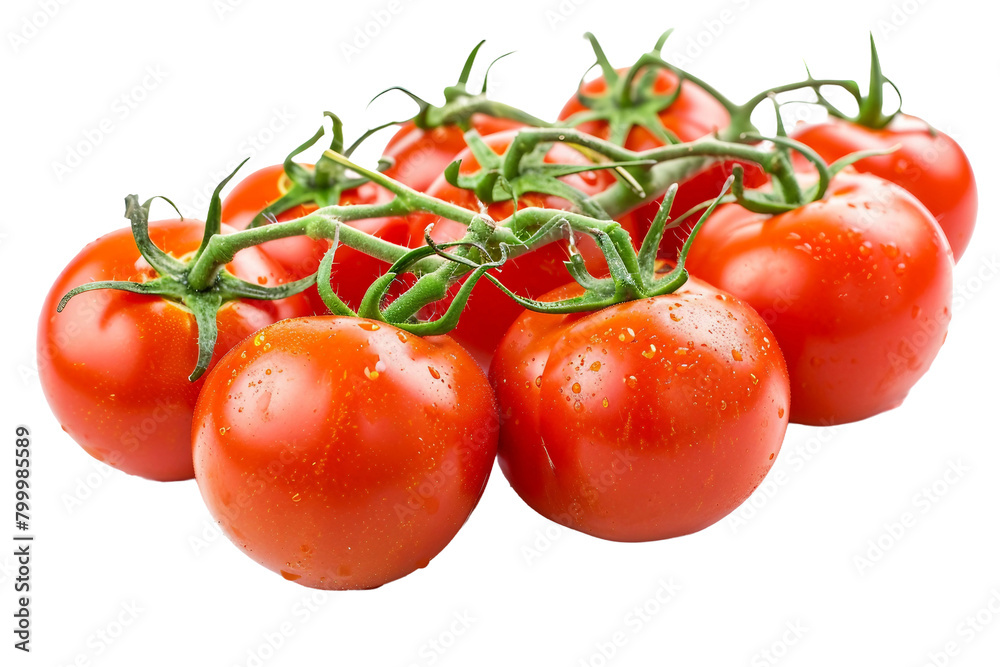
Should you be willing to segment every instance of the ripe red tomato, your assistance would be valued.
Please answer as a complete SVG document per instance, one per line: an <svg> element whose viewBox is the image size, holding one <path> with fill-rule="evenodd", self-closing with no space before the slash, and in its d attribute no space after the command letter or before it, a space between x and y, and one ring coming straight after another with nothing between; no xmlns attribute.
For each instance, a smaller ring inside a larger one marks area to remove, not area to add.
<svg viewBox="0 0 1000 667"><path fill-rule="evenodd" d="M811 147L829 163L853 152L899 146L892 154L866 158L853 164L857 171L870 173L901 186L919 199L938 222L947 237L956 261L962 256L969 243L976 220L978 201L977 189L970 162L961 148L952 138L915 117L899 114L883 129L873 129L835 118L821 124L799 127L792 137Z"/></svg>
<svg viewBox="0 0 1000 667"><path fill-rule="evenodd" d="M323 589L361 589L377 587L427 565L450 541L472 512L484 490L496 451L497 421L495 401L485 377L470 357L448 336L420 338L384 324L356 318L319 317L289 320L270 326L233 349L209 376L197 407L193 432L196 476L204 499L229 538L257 562L298 584Z"/></svg>
<svg viewBox="0 0 1000 667"><path fill-rule="evenodd" d="M193 478L190 436L192 413L203 379L191 383L188 378L196 364L198 354L195 318L185 307L156 297L103 289L76 295L61 313L56 313L56 305L68 291L83 284L100 280L146 281L156 275L140 255L130 229L120 229L86 246L67 266L48 293L39 321L37 347L40 381L48 402L64 430L92 456L124 472L164 482ZM305 298L300 295L277 301L240 300L223 305L218 314L218 336L213 363L232 346L260 328L284 318L303 315L310 310ZM149 237L163 250L178 257L198 249L205 225L194 220L152 222ZM289 281L283 269L260 250L251 249L240 252L226 270L254 284L276 285Z"/></svg>
<svg viewBox="0 0 1000 667"><path fill-rule="evenodd" d="M789 386L782 355L764 321L744 303L692 278L677 293L616 305L590 314L556 315L525 312L506 334L489 373L502 412L498 463L514 489L530 506L549 519L597 537L621 541L657 540L696 532L716 522L740 505L764 479L779 449L788 422ZM548 301L580 294L581 289L574 283L545 296Z"/></svg>
<svg viewBox="0 0 1000 667"><path fill-rule="evenodd" d="M730 119L728 112L716 99L692 82L684 81L681 85L681 92L670 106L660 112L659 117L664 127L682 141L692 141L713 133L729 125ZM717 197L734 164L740 163L745 169L744 181L747 187L758 187L767 182L766 174L757 164L731 160L713 163L681 182L670 212L675 219L696 205ZM661 197L617 218L625 226L636 229L640 237L648 231L662 201ZM663 142L640 125L630 130L624 146L632 151L645 151L663 146ZM668 232L661 245L660 256L673 261L697 218L686 225ZM672 71L660 69L653 88L655 95L669 96L676 90L678 78ZM607 121L600 120L581 123L576 129L602 139L608 139L610 130ZM603 76L585 83L581 92L589 96L599 96L607 93L607 85ZM588 108L575 96L565 104L559 115L559 120L564 120ZM623 76L627 70L619 70Z"/></svg>
<svg viewBox="0 0 1000 667"><path fill-rule="evenodd" d="M490 282L483 280L477 284L457 327L449 334L467 349L484 368L488 368L491 359L505 331L524 309ZM567 282L569 275L564 265L570 254L568 241L558 241L506 262L499 276L505 285L519 295L534 299ZM481 205L474 193L451 185L441 176L426 190L429 194L474 211L480 211ZM565 182L591 195L602 191L614 183L614 177L605 170L575 174L562 178ZM607 267L602 254L590 237L578 235L575 239L578 250L594 275L606 275ZM570 146L557 143L552 146L545 159L549 163L580 165L590 164L585 157ZM534 193L527 193L518 199L520 209L529 206L571 210L573 205L562 198ZM435 226L431 236L438 242L453 240L464 235L466 230L463 225L442 219ZM485 137L484 142L501 155L505 153L517 132L503 132ZM513 213L513 201L492 203L486 210L495 220L505 219ZM479 163L468 149L458 155L462 161L461 174L467 175L480 169Z"/></svg>
<svg viewBox="0 0 1000 667"><path fill-rule="evenodd" d="M402 124L390 140L384 152L384 157L392 159L394 163L383 173L419 191L425 191L455 158L461 152L467 147L462 129L452 124L430 129L419 128L412 120ZM482 137L524 126L519 122L502 118L497 118L483 114L474 114L471 118L471 125Z"/></svg>
<svg viewBox="0 0 1000 667"><path fill-rule="evenodd" d="M720 207L704 225L693 244L687 266L693 274L749 302L771 326L787 361L792 387L791 421L824 426L859 420L898 406L916 381L925 373L943 343L950 318L953 261L946 239L929 213L913 196L897 186L875 176L846 171L836 176L825 199L779 215L754 214L734 204Z"/></svg>
<svg viewBox="0 0 1000 667"><path fill-rule="evenodd" d="M238 183L223 203L222 221L238 229L245 229L259 212L288 191L290 184L282 165L273 165L254 172ZM358 306L368 286L387 269L389 265L342 244L336 252L331 284L342 300L354 308ZM287 270L293 280L314 274L330 246L330 240L296 236L267 242L259 246ZM394 243L407 244L410 237L409 225L403 220L398 218L378 218L350 222L351 226ZM344 205L381 203L392 196L386 191L370 182L343 193L340 203ZM307 215L318 208L312 203L297 206L275 217L279 223ZM312 305L314 313L326 313L327 309L314 286L303 292Z"/></svg>

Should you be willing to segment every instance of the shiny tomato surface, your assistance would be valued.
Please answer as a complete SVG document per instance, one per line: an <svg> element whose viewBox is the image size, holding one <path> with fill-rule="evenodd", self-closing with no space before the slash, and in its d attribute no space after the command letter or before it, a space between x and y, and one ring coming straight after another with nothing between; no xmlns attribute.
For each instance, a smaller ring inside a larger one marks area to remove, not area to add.
<svg viewBox="0 0 1000 667"><path fill-rule="evenodd" d="M621 304L592 313L556 315L525 312L506 334L489 373L500 405L502 424L498 454L501 468L518 495L544 517L588 534L617 541L657 540L696 532L716 522L740 505L764 479L779 449L788 422L789 384L781 352L763 320L746 304L694 279L675 293ZM548 301L579 294L580 288L574 283L545 296Z"/></svg>
<svg viewBox="0 0 1000 667"><path fill-rule="evenodd" d="M487 481L496 451L497 416L494 398L485 377L472 359L449 337L420 338L390 326L356 318L320 317L288 320L261 331L232 350L209 377L198 404L193 431L196 475L203 497L228 537L253 559L291 581L321 589L359 589L376 587L423 567L448 544L476 506Z"/></svg>
<svg viewBox="0 0 1000 667"><path fill-rule="evenodd" d="M60 314L55 311L60 299L73 288L98 280L148 281L157 275L139 253L130 229L117 230L89 244L67 265L52 287L42 307L37 336L39 375L48 403L65 431L92 456L127 473L164 481L193 478L190 436L192 413L204 377L193 383L188 380L198 358L197 329L193 315L184 306L153 296L110 290L89 291L75 296ZM270 323L311 312L306 299L299 295L279 301L241 300L223 305L218 314L218 338L212 364L239 341ZM202 240L204 224L195 220L151 222L150 237L157 246L178 258L196 250ZM225 269L252 284L274 286L289 281L285 271L259 249L242 250Z"/></svg>
<svg viewBox="0 0 1000 667"><path fill-rule="evenodd" d="M978 210L978 195L975 179L969 159L961 148L952 138L917 118L899 114L883 129L872 129L848 121L832 118L826 123L802 126L793 133L792 137L810 146L829 163L850 153L867 150L896 150L886 155L865 158L853 164L857 171L873 174L903 187L923 203L937 221L947 237L956 261L963 255L971 238Z"/></svg>
<svg viewBox="0 0 1000 667"><path fill-rule="evenodd" d="M941 229L923 206L905 190L876 176L843 172L835 178L825 199L776 216L752 213L735 204L720 207L699 232L686 264L693 274L749 302L770 325L787 361L792 387L792 422L826 425L859 420L898 406L930 365L944 341L951 314L953 259Z"/></svg>

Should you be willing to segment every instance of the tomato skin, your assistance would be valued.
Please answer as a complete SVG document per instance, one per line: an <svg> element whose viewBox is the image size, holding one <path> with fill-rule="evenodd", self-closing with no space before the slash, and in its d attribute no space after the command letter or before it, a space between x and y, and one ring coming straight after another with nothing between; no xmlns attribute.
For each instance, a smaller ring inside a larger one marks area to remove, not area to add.
<svg viewBox="0 0 1000 667"><path fill-rule="evenodd" d="M419 191L426 191L458 154L467 148L463 131L456 125L447 125L429 129L418 128L412 120L401 124L400 128L389 141L384 152L384 157L392 159L395 163L383 173ZM523 127L521 122L476 113L471 118L471 125L482 137Z"/></svg>
<svg viewBox="0 0 1000 667"><path fill-rule="evenodd" d="M684 142L692 141L721 130L730 124L729 114L718 101L694 83L686 81L681 84L681 92L671 105L658 114L665 128ZM746 187L758 187L767 182L766 174L757 163L730 160L712 163L680 183L671 210L671 217L675 219L696 205L718 196L735 163L741 164L745 171L744 180ZM662 201L661 197L619 217L618 221L628 228L635 228L641 238L648 231ZM697 217L680 228L668 231L661 245L660 256L674 261ZM641 126L631 128L624 147L634 151L646 151L663 146L663 142ZM652 91L659 95L670 95L676 90L678 78L672 71L660 69ZM578 130L605 140L609 137L610 127L605 120L580 123ZM561 121L587 109L575 95L568 101L558 116ZM584 84L582 92L590 96L598 96L606 92L607 84L602 76ZM627 70L623 69L617 71L624 76Z"/></svg>
<svg viewBox="0 0 1000 667"><path fill-rule="evenodd" d="M946 238L928 212L913 196L897 186L875 176L844 171L834 179L825 199L777 216L750 213L734 204L723 206L706 222L693 244L687 266L693 274L749 302L771 326L788 363L792 389L791 421L810 425L826 425L857 421L898 406L916 381L925 373L943 342L950 319L953 262Z"/></svg>
<svg viewBox="0 0 1000 667"><path fill-rule="evenodd" d="M487 481L496 451L497 409L487 381L472 359L448 336L420 338L387 325L361 319L330 316L288 320L269 327L232 349L207 380L197 407L193 432L196 475L204 499L227 535L253 559L297 584L324 589L360 589L377 587L425 566L454 536L476 506Z"/></svg>
<svg viewBox="0 0 1000 667"><path fill-rule="evenodd" d="M165 482L193 478L190 437L192 413L204 378L192 383L187 379L197 362L197 332L193 317L187 309L158 297L105 289L76 295L59 314L55 310L61 297L73 288L95 280L145 280L156 276L137 250L130 229L120 229L87 245L58 276L42 307L37 336L39 378L50 407L65 431L93 457L127 473ZM281 319L309 313L307 301L298 295L281 301L238 301L223 305L218 314L219 335L213 364L233 345L260 328ZM162 249L177 256L197 250L205 228L202 222L175 220L151 223L150 238ZM262 252L252 249L240 252L227 269L244 280L273 286L288 281L285 272Z"/></svg>
<svg viewBox="0 0 1000 667"><path fill-rule="evenodd" d="M788 422L789 386L783 357L764 321L745 304L693 279L674 294L616 305L593 313L560 315L525 312L506 334L489 373L502 411L498 459L502 471L526 504L551 520L591 535L615 541L650 541L693 533L715 523L742 503L763 480L779 449ZM546 296L545 301L579 294L581 289L573 283Z"/></svg>
<svg viewBox="0 0 1000 667"><path fill-rule="evenodd" d="M961 147L950 137L917 118L899 114L884 128L876 130L836 118L822 124L801 126L793 132L792 137L814 149L826 162L832 162L850 153L865 150L899 148L891 154L866 158L853 164L857 171L873 174L903 187L923 203L937 221L947 237L956 261L964 254L972 235L978 208L977 186L970 162Z"/></svg>
<svg viewBox="0 0 1000 667"><path fill-rule="evenodd" d="M491 283L484 279L477 284L456 328L450 334L486 369L505 331L523 311L522 307ZM557 241L507 262L497 275L506 286L518 295L536 298L566 283L570 277L564 265L570 254L568 241ZM474 211L480 210L480 204L473 192L450 185L441 175L427 190L429 194ZM604 190L614 182L614 177L606 171L595 171L575 174L562 178L565 182L589 194L595 194ZM607 275L607 265L595 242L589 236L578 235L575 240L579 251L593 275ZM568 210L574 207L562 198L534 193L526 193L517 201L520 208L532 206ZM585 157L571 147L556 143L546 156L546 162L562 164L590 164ZM431 235L438 242L461 238L467 230L463 225L447 220L439 220ZM485 143L502 155L506 151L517 132L504 132L485 137ZM498 221L509 217L514 210L512 201L493 203L486 208L489 215ZM467 175L479 170L479 163L468 149L456 156L462 160L460 174Z"/></svg>
<svg viewBox="0 0 1000 667"><path fill-rule="evenodd" d="M254 172L238 183L223 202L222 221L238 229L245 229L261 210L287 192L288 184L283 165L273 165ZM368 286L387 269L389 265L345 245L339 245L330 283L341 299L356 309ZM267 242L259 246L287 270L295 280L315 273L331 243L326 239L313 239L306 236L296 236ZM394 243L407 244L410 238L409 227L405 220L398 218L375 218L346 223L365 232ZM370 182L343 193L340 203L344 205L381 203L391 198L390 193ZM276 216L278 222L292 220L318 210L314 203L296 206ZM314 313L321 314L328 312L314 286L303 292L312 305Z"/></svg>

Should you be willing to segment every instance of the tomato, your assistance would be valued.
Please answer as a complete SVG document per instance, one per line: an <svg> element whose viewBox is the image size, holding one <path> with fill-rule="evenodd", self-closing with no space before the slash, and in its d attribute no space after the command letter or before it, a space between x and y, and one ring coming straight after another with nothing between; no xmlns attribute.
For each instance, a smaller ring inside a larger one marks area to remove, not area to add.
<svg viewBox="0 0 1000 667"><path fill-rule="evenodd" d="M950 319L953 262L946 239L928 211L907 191L878 177L846 171L834 178L826 198L780 215L753 214L734 204L720 207L704 225L693 244L687 266L693 274L749 302L771 326L788 364L792 390L791 420L802 424L827 425L860 420L897 406L930 365L943 342Z"/></svg>
<svg viewBox="0 0 1000 667"><path fill-rule="evenodd" d="M92 281L116 279L142 282L157 276L138 252L130 229L120 229L86 246L57 278L44 303L38 327L37 348L40 381L48 402L64 430L92 456L124 472L164 482L193 478L190 435L193 410L203 379L191 383L187 378L196 365L198 353L196 326L193 315L184 306L153 296L106 289L82 293L72 298L61 313L56 313L56 305L69 290ZM232 346L260 328L284 318L306 314L310 307L301 295L278 301L239 300L226 304L218 311L218 336L213 363ZM178 257L198 249L205 225L194 220L152 222L149 236L161 249ZM251 283L274 286L289 281L285 271L260 250L252 249L241 251L225 269Z"/></svg>
<svg viewBox="0 0 1000 667"><path fill-rule="evenodd" d="M671 105L658 114L664 127L683 142L693 141L727 127L731 121L728 112L716 99L692 82L683 81L680 93ZM680 183L671 210L671 217L675 219L696 205L717 197L732 170L733 165L739 163L744 167L746 187L759 187L767 181L766 173L757 164L731 160L717 161L695 173ZM617 218L624 226L636 229L642 236L648 231L662 201L661 197ZM664 143L642 126L633 126L623 146L634 151L644 151L662 147ZM661 256L674 261L696 218L680 228L668 231L661 245ZM672 71L660 69L653 87L653 94L666 97L673 94L677 87L678 78ZM582 123L576 127L580 131L607 140L609 136L610 128L607 121L597 120ZM607 85L603 76L583 84L582 93L596 98L607 93ZM575 95L563 108L559 115L561 121L588 109ZM623 76L627 70L619 70Z"/></svg>
<svg viewBox="0 0 1000 667"><path fill-rule="evenodd" d="M502 412L498 456L501 469L519 496L540 514L563 525L602 538L620 541L658 540L696 532L716 522L740 505L764 479L779 449L788 421L789 385L781 353L764 321L744 303L692 278L677 293L616 305L596 312L568 315L524 313L506 334L489 373ZM580 294L580 287L573 283L543 297L548 301Z"/></svg>
<svg viewBox="0 0 1000 667"><path fill-rule="evenodd" d="M965 153L952 138L917 118L899 113L884 129L873 129L835 118L821 124L803 126L793 133L792 137L811 147L827 162L832 162L850 153L865 150L899 148L891 154L866 158L854 163L855 170L873 174L903 187L919 199L936 219L947 237L956 261L962 256L969 243L976 220L978 201L977 189L971 165Z"/></svg>
<svg viewBox="0 0 1000 667"><path fill-rule="evenodd" d="M455 158L461 152L467 147L462 129L452 124L430 129L421 129L412 120L401 124L400 128L390 140L384 152L384 157L391 159L394 163L383 173L419 191L425 191ZM496 118L483 114L474 114L471 118L471 125L482 137L524 126L519 122L501 118Z"/></svg>
<svg viewBox="0 0 1000 667"><path fill-rule="evenodd" d="M475 288L457 327L450 334L486 368L505 331L524 309L489 281L481 280ZM569 275L564 265L569 256L568 241L558 241L508 261L498 275L505 285L518 295L535 298L567 282ZM426 190L429 194L475 211L480 210L480 203L473 192L452 186L442 176ZM590 195L601 192L614 183L614 177L605 170L575 174L562 178L565 182ZM607 270L603 255L589 236L577 235L575 239L578 250L585 260L590 271L596 275L606 275ZM546 156L545 162L563 164L590 164L584 156L568 145L555 143ZM518 200L519 208L530 206L570 210L573 206L562 198L534 193L527 193ZM463 225L446 220L440 220L432 233L435 241L441 242L462 237L466 230ZM504 154L517 132L504 132L485 137L484 142L500 154ZM494 203L486 208L489 215L499 221L510 216L514 209L512 201ZM479 163L468 149L457 156L462 160L461 173L466 175L479 170Z"/></svg>
<svg viewBox="0 0 1000 667"><path fill-rule="evenodd" d="M497 419L495 402L486 379L473 360L449 337L417 337L390 326L356 318L316 317L284 321L269 327L232 349L208 378L197 407L193 432L196 478L208 507L230 539L256 561L298 584L321 589L360 589L378 587L424 566L448 544L476 506L487 481L496 451Z"/></svg>
<svg viewBox="0 0 1000 667"><path fill-rule="evenodd" d="M288 191L290 184L282 165L275 165L258 170L239 182L223 203L222 218L224 222L238 229L245 229L259 212ZM387 269L389 265L342 244L336 252L331 284L342 300L356 308L359 304L368 286ZM267 242L259 246L282 265L295 280L315 273L331 243L326 239L312 239L306 236L296 236ZM407 244L410 236L409 227L404 220L397 218L378 218L350 222L351 226L394 243ZM344 205L382 203L391 197L390 193L370 182L343 193L340 203ZM276 216L277 221L282 222L301 217L316 210L317 206L311 203L296 206ZM314 313L327 313L315 287L311 287L304 293L312 305Z"/></svg>

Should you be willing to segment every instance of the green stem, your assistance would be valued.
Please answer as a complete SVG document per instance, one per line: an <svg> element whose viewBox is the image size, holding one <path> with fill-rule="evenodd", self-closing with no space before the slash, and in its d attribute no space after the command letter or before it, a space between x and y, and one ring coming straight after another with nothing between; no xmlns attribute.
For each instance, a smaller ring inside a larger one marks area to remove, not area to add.
<svg viewBox="0 0 1000 667"><path fill-rule="evenodd" d="M204 291L210 287L222 266L230 262L238 251L273 240L295 236L308 236L312 238L333 238L339 233L340 242L374 257L392 263L411 249L378 238L342 223L365 219L403 215L410 212L397 198L385 203L376 205L329 206L297 219L248 229L231 234L220 234L213 236L197 259L191 264L188 276L188 284L194 291Z"/></svg>

